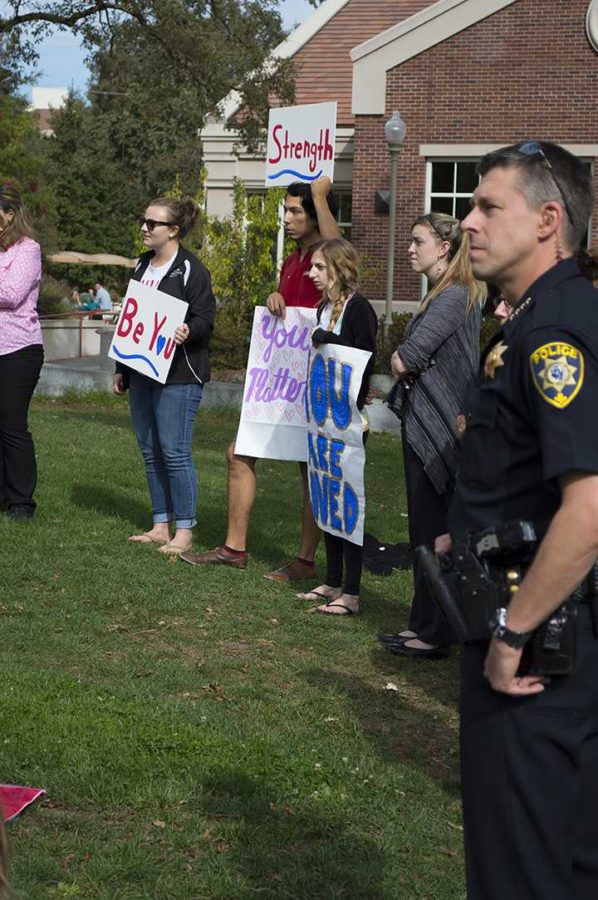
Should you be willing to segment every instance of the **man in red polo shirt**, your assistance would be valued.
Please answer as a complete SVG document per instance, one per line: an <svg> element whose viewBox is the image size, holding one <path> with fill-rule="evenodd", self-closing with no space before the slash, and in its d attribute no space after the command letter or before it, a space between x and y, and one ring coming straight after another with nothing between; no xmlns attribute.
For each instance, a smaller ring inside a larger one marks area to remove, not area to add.
<svg viewBox="0 0 598 900"><path fill-rule="evenodd" d="M283 262L278 289L267 298L267 305L272 314L284 317L287 306L315 308L322 296L308 276L311 265L311 251L320 241L341 237L335 215L336 205L330 192L331 182L326 176L309 184L298 182L288 186L284 206L284 224L287 235L297 242L298 248ZM247 565L246 543L250 514L255 500L257 483L255 458L236 454L234 441L227 450L228 470L228 527L225 545L200 554L186 553L180 558L192 564L219 564L245 569ZM289 581L312 577L315 570L314 557L320 538L320 532L312 515L309 497L306 463L299 463L303 484L302 525L299 551L297 558L265 576L275 581Z"/></svg>

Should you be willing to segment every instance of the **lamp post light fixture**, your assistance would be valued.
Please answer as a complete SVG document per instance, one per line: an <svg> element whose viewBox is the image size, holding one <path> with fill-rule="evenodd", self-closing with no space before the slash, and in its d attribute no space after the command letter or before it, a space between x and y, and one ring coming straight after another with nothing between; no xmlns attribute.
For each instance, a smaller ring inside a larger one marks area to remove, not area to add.
<svg viewBox="0 0 598 900"><path fill-rule="evenodd" d="M396 204L397 182L398 158L399 152L406 136L407 127L396 110L384 127L385 135L389 148L391 159L391 172L389 210L386 301L383 327L386 336L392 321L392 309L394 278L395 244L396 230Z"/></svg>

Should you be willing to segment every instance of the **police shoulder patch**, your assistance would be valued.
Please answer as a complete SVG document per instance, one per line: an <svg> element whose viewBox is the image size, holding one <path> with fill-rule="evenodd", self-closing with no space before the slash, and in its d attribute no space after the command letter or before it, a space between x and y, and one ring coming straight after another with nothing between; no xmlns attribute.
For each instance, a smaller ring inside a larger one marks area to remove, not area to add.
<svg viewBox="0 0 598 900"><path fill-rule="evenodd" d="M580 391L584 378L584 359L580 350L568 343L557 341L542 345L530 355L530 363L534 385L545 401L559 409L563 409L570 404Z"/></svg>

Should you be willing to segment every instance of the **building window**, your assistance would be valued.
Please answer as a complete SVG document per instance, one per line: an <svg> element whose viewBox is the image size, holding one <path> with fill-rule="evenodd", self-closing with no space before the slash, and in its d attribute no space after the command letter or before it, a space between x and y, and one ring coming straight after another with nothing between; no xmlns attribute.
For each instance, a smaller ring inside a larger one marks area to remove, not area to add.
<svg viewBox="0 0 598 900"><path fill-rule="evenodd" d="M352 204L352 194L347 191L334 191L338 206L337 221L341 229L344 238L349 241L351 240Z"/></svg>
<svg viewBox="0 0 598 900"><path fill-rule="evenodd" d="M426 210L446 213L461 220L465 218L470 209L470 199L479 182L479 177L476 172L477 160L435 160L427 162L427 185Z"/></svg>

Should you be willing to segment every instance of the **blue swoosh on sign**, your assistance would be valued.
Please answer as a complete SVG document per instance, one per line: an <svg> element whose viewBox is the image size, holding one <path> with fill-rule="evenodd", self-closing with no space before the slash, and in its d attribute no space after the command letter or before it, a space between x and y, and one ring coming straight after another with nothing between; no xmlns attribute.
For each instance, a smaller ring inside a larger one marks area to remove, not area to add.
<svg viewBox="0 0 598 900"><path fill-rule="evenodd" d="M314 181L322 175L322 168L319 172L312 176L292 169L285 169L267 176L267 180L274 180L288 174L296 177L299 179L309 181Z"/></svg>
<svg viewBox="0 0 598 900"><path fill-rule="evenodd" d="M126 360L139 359L145 362L151 369L154 373L156 377L159 377L159 373L156 368L148 358L140 354L125 354L119 351L117 347L113 345L112 349L115 354L121 359Z"/></svg>

